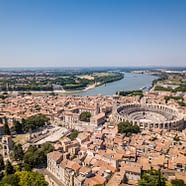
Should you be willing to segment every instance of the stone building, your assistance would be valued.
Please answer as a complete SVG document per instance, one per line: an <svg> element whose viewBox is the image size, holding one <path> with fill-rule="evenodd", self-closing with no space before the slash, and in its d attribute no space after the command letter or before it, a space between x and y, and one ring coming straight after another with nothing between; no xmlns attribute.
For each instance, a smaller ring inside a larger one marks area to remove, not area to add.
<svg viewBox="0 0 186 186"><path fill-rule="evenodd" d="M13 145L12 141L12 137L9 135L4 135L2 138L2 143L3 153L3 157L5 160L9 160L10 158L10 150L11 150Z"/></svg>
<svg viewBox="0 0 186 186"><path fill-rule="evenodd" d="M149 128L172 129L179 130L183 128L184 124L183 114L182 114L177 110L173 108L164 105L156 104L144 104L134 103L130 103L128 104L120 105L112 114L112 119L117 122L123 122L127 121L134 125L135 124L144 129Z"/></svg>
<svg viewBox="0 0 186 186"><path fill-rule="evenodd" d="M59 167L59 165L61 161L63 158L63 154L61 152L57 151L52 151L54 152L51 152L47 154L47 168L50 172L58 177L60 176Z"/></svg>

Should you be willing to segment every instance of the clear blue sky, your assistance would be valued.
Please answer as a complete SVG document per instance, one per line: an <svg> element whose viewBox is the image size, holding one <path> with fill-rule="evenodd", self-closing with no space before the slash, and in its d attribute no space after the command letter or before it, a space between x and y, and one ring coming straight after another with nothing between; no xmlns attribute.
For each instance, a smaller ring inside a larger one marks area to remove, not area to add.
<svg viewBox="0 0 186 186"><path fill-rule="evenodd" d="M186 66L186 0L0 0L0 67L24 67L77 66L160 66Z"/></svg>

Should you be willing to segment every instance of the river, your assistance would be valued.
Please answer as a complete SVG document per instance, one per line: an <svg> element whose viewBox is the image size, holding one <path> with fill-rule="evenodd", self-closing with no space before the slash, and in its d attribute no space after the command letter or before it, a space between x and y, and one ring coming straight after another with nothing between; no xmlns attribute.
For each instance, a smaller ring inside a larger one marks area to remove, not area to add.
<svg viewBox="0 0 186 186"><path fill-rule="evenodd" d="M155 76L143 74L125 73L125 77L121 80L110 83L88 90L84 92L77 93L78 95L87 96L99 94L106 95L112 95L119 91L124 90L122 91L133 90L138 90L142 88L142 87L146 87L145 90L148 90L152 84L152 82L153 80L158 78L159 77Z"/></svg>
<svg viewBox="0 0 186 186"><path fill-rule="evenodd" d="M146 91L151 87L152 83L152 81L158 78L158 76L148 75L144 74L128 73L124 73L125 75L123 79L109 83L105 85L100 86L90 89L89 89L86 91L72 91L66 92L58 91L54 91L55 93L60 94L78 95L83 96L90 96L99 94L104 95L113 95L118 91L138 90L145 87L144 91ZM30 91L33 93L38 94L42 94L51 93L51 91Z"/></svg>

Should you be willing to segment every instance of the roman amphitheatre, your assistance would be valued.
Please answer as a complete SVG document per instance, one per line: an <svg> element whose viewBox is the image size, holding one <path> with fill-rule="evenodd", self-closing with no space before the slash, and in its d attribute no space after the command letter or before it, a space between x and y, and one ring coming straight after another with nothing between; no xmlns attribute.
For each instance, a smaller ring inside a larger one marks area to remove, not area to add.
<svg viewBox="0 0 186 186"><path fill-rule="evenodd" d="M135 103L131 103L129 104L120 105L120 106L116 108L113 114L113 119L118 122L121 122L128 121L132 124L136 124L141 128L153 128L168 129L172 129L179 130L183 128L184 124L183 115L177 110L173 108L164 105L156 104L145 104Z"/></svg>

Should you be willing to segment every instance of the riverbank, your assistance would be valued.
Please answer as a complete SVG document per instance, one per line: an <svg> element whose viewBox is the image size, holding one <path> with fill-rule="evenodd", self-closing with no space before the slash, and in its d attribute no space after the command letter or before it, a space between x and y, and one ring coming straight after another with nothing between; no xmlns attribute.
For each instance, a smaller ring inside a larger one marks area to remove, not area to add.
<svg viewBox="0 0 186 186"><path fill-rule="evenodd" d="M100 94L103 95L113 95L118 91L124 91L139 90L145 87L145 90L143 91L148 91L151 86L152 86L152 82L156 79L158 79L158 76L149 75L143 74L125 73L125 78L121 79L121 80L99 86L100 87L96 87L85 92L82 92L78 95L84 96L88 96Z"/></svg>
<svg viewBox="0 0 186 186"><path fill-rule="evenodd" d="M61 72L61 73L53 71L49 73L41 72L36 71L31 73L26 71L24 72L25 71L21 72L5 72L2 76L0 73L0 90L6 92L11 92L15 91L20 92L33 92L31 93L38 92L47 92L45 93L56 91L62 93L68 93L75 92L86 91L102 84L110 83L121 80L124 76L123 73L119 72L110 71L106 71L78 72Z"/></svg>
<svg viewBox="0 0 186 186"><path fill-rule="evenodd" d="M85 89L73 91L62 90L48 91L28 91L23 93L28 94L52 94L67 95L71 95L90 96L99 94L104 95L112 95L116 93L118 91L123 91L138 90L142 88L142 87L146 87L145 91L148 91L152 84L155 79L158 79L158 76L149 75L143 74L125 73L125 78L124 78L120 80L109 83L103 84L92 84L86 87ZM22 92L20 91L19 93L18 91L16 92L15 91L11 93L15 93L17 94Z"/></svg>
<svg viewBox="0 0 186 186"><path fill-rule="evenodd" d="M89 85L85 88L81 90L73 90L69 91L62 89L64 90L56 90L52 92L56 93L69 94L79 93L88 91L89 90L93 89L97 86L99 85L95 84L91 84L93 85Z"/></svg>
<svg viewBox="0 0 186 186"><path fill-rule="evenodd" d="M11 94L17 94L21 93L28 94L54 94L52 93L59 94L68 94L66 95L70 94L74 94L88 91L89 90L93 89L98 86L101 86L98 84L92 84L94 85L90 85L85 88L81 90L74 90L68 91L63 89L61 90L45 91L10 91L6 93ZM0 92L0 93L4 93L4 91Z"/></svg>

